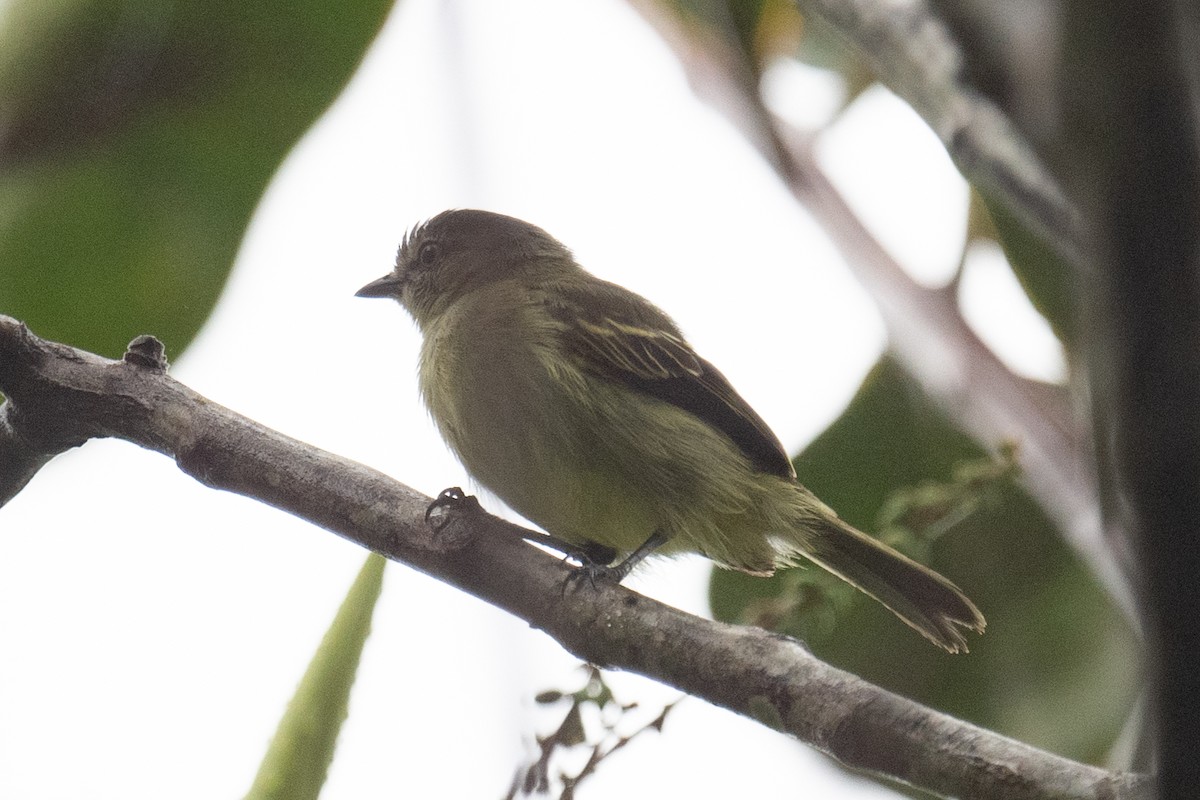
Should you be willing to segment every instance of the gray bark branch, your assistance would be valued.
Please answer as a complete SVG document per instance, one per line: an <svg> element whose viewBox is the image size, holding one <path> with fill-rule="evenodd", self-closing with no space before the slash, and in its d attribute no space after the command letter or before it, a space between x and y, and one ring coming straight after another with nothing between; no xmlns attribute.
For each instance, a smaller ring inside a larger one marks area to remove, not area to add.
<svg viewBox="0 0 1200 800"><path fill-rule="evenodd" d="M504 609L551 635L571 652L592 663L637 672L788 733L856 769L888 777L943 796L998 800L1148 800L1151 796L1148 777L1110 772L1044 752L914 703L819 661L795 640L756 629L705 620L661 604L616 585L579 583L564 592L567 568L560 560L522 542L535 533L482 513L457 514L436 534L423 522L430 499L372 469L282 435L206 399L167 375L164 363L134 348L119 363L39 339L18 321L0 315L0 391L7 395L0 428L0 454L18 453L18 458L0 461L0 497L9 497L28 480L33 463L93 437L116 436L173 458L183 471L210 487L236 492L280 508L385 556L407 564Z"/></svg>

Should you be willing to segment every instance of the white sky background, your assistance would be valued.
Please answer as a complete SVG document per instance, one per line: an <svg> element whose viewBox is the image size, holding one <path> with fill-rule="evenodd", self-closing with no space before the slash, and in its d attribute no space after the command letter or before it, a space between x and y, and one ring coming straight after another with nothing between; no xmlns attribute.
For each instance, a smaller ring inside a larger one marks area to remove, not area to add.
<svg viewBox="0 0 1200 800"><path fill-rule="evenodd" d="M641 292L672 313L701 352L720 367L794 452L837 416L883 347L883 329L871 303L818 230L722 117L695 99L672 55L640 18L619 0L570 3L403 0L345 95L289 157L258 210L225 295L194 346L173 365L173 374L200 392L270 427L383 470L428 494L468 480L440 442L418 401L414 380L418 334L398 305L353 298L356 288L388 271L405 228L448 207L483 207L528 219L566 242L591 271ZM53 461L0 514L0 798L238 798L246 791L288 697L365 556L359 548L278 511L201 486L160 456L121 442L97 441ZM533 708L532 695L546 688L575 688L581 676L558 644L499 611L397 564L390 567L325 798L501 797L535 730L548 731L558 715ZM923 282L942 282L954 271L962 242L967 192L930 132L889 93L873 89L824 137L820 157L877 234ZM698 700L686 700L669 716L663 736L647 735L613 758L579 791L580 798L789 795L864 800L897 796L865 781L847 780L804 746ZM984 335L1005 334L1002 354L1036 377L1060 375L1059 353L995 251L974 252L964 285L967 309ZM707 563L697 558L655 563L630 581L636 589L705 615ZM837 88L800 69L779 75L774 90L816 121L832 107ZM678 694L639 677L611 675L621 701L638 701L652 713Z"/></svg>

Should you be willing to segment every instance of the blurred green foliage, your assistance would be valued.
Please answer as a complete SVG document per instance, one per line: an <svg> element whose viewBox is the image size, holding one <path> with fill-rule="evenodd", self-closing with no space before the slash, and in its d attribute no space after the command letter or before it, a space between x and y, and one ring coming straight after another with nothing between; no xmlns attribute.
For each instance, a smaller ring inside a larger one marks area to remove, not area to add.
<svg viewBox="0 0 1200 800"><path fill-rule="evenodd" d="M892 690L1032 744L1082 760L1102 763L1128 714L1138 685L1137 643L1131 631L1034 502L1013 484L1011 461L991 458L967 436L953 428L894 362L886 358L875 367L844 414L794 461L800 479L851 523L867 531L880 532L889 543L951 578L976 602L989 621L986 635L970 637L971 654L953 656L937 650L878 604L819 569L790 569L767 581L720 569L714 572L710 598L717 618L759 624L801 637L818 656Z"/></svg>
<svg viewBox="0 0 1200 800"><path fill-rule="evenodd" d="M118 356L132 337L143 332L158 336L176 356L197 331L219 296L255 205L286 153L336 96L352 74L391 6L390 0L370 0L349 4L320 0L235 2L220 0L15 0L0 25L0 311L26 322L37 334L109 356Z"/></svg>
<svg viewBox="0 0 1200 800"><path fill-rule="evenodd" d="M24 321L39 335L115 358L138 333L154 333L177 356L208 317L224 285L253 210L283 157L341 91L381 26L392 0L370 0L349 4L318 0L236 2L232 0L15 0L0 18L0 312ZM384 560L373 554L367 562L284 716L249 797L316 797L324 780L379 590Z"/></svg>

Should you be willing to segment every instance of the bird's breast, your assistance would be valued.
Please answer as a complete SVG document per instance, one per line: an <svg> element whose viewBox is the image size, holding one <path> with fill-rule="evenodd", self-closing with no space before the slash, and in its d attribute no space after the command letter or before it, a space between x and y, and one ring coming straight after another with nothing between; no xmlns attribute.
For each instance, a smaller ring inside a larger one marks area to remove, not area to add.
<svg viewBox="0 0 1200 800"><path fill-rule="evenodd" d="M537 307L514 303L460 304L426 331L419 378L425 403L444 438L474 478L524 516L557 535L572 540L593 539L630 550L649 534L651 523L642 504L634 501L627 474L615 468L608 457L603 434L591 419L595 388L560 348L550 320L539 317Z"/></svg>

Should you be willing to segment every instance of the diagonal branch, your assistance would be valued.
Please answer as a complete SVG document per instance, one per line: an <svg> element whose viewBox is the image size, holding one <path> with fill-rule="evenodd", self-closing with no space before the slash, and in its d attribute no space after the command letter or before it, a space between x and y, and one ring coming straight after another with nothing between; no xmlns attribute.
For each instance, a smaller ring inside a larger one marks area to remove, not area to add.
<svg viewBox="0 0 1200 800"><path fill-rule="evenodd" d="M8 396L0 440L18 438L27 450L47 449L41 458L92 437L116 436L172 457L183 471L209 486L249 496L303 518L374 551L414 567L504 609L548 633L571 652L591 662L640 673L791 734L852 767L885 776L946 796L1023 800L1078 798L1149 799L1150 783L1146 776L1109 772L1046 753L909 701L817 660L795 640L758 630L700 619L608 583L565 591L566 565L520 540L536 534L482 513L457 514L436 534L423 521L429 499L369 468L282 435L210 401L168 376L161 356L145 358L146 338L119 363L39 339L18 321L0 315L0 390ZM30 468L18 461L0 461L0 496L11 496Z"/></svg>
<svg viewBox="0 0 1200 800"><path fill-rule="evenodd" d="M805 142L789 148L795 177L788 185L795 195L824 227L854 273L875 299L889 332L890 345L905 368L969 435L991 447L1008 440L1019 444L1024 487L1053 520L1066 539L1136 630L1140 619L1132 587L1112 548L1126 540L1118 536L1106 537L1092 458L1087 446L1086 430L1073 413L1064 391L1014 375L979 338L964 320L951 289L929 289L915 282L867 230L819 168Z"/></svg>
<svg viewBox="0 0 1200 800"><path fill-rule="evenodd" d="M844 36L886 86L911 105L938 136L961 173L983 193L998 200L1045 241L1058 248L1069 263L1081 269L1084 265L1080 217L1028 141L998 106L966 81L966 56L950 31L924 0L798 0L803 10L820 16Z"/></svg>
<svg viewBox="0 0 1200 800"><path fill-rule="evenodd" d="M966 74L967 57L951 32L925 0L795 0L803 12L816 15L837 31L880 81L908 103L934 131L963 175L976 187L1008 208L1025 226L1053 245L1075 268L1084 269L1081 221L1062 189L1018 128L992 100L969 84ZM762 109L755 84L746 80L746 57L731 46L727 31L718 36L681 22L670 4L657 0L628 0L674 49L698 94L719 108L778 170L781 160L772 143L776 136Z"/></svg>
<svg viewBox="0 0 1200 800"><path fill-rule="evenodd" d="M1014 440L1020 447L1024 487L1051 518L1136 631L1140 622L1127 568L1133 559L1124 549L1126 535L1103 522L1086 422L1075 413L1064 391L1014 375L967 325L951 291L927 288L914 281L864 226L816 162L809 137L766 112L756 87L747 87L737 63L742 56L721 39L685 27L665 13L653 0L630 0L675 51L697 95L722 112L775 169L781 181L822 226L856 277L876 302L888 330L890 344L906 370L962 429L987 446ZM900 33L916 30L939 47L954 47L935 18L926 19L920 0L899 0L908 13L884 20L879 0L810 0L855 40L880 39L879 47L891 55L875 54L879 68L919 55ZM1036 191L1045 175L1027 147L1004 150L1013 160L1006 171L1039 176L1025 187L1055 212L1046 212L1064 228L1052 234L1074 244L1074 212L1057 205L1059 193L1052 182L1043 194ZM934 57L932 48L926 77L939 86L922 90L935 97L970 91L950 84L956 74L957 50ZM959 162L960 169L975 182L980 178ZM1036 205L1026 205L1024 214L1041 214ZM951 105L972 107L964 96ZM914 75L918 65L908 65L905 74ZM1004 136L1017 136L1009 125Z"/></svg>

